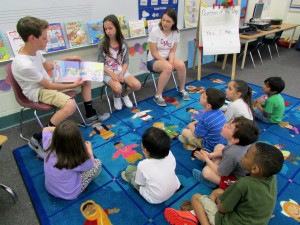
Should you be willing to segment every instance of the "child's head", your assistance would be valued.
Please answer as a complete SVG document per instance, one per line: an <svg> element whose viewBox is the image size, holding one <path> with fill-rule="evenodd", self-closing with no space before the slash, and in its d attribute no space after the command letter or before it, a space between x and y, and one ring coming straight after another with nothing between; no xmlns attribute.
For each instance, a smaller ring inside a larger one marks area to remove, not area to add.
<svg viewBox="0 0 300 225"><path fill-rule="evenodd" d="M276 93L280 93L284 90L285 86L285 82L283 81L281 77L268 77L264 82L265 86L263 88L264 92L267 93L272 92Z"/></svg>
<svg viewBox="0 0 300 225"><path fill-rule="evenodd" d="M253 112L252 105L252 91L251 87L249 87L245 81L241 80L232 80L234 81L230 81L226 90L226 97L234 101L240 98L244 100L244 101L251 109Z"/></svg>
<svg viewBox="0 0 300 225"><path fill-rule="evenodd" d="M145 147L147 153L148 153L150 158L159 159L165 158L169 154L170 146L170 138L165 131L155 127L149 127L145 132L142 137L142 145L143 152Z"/></svg>
<svg viewBox="0 0 300 225"><path fill-rule="evenodd" d="M103 20L104 39L103 42L104 50L105 54L111 54L109 53L110 41L112 39L114 39L118 42L119 52L117 53L121 53L122 49L122 44L124 39L118 19L115 15L111 14L111 15L106 16Z"/></svg>
<svg viewBox="0 0 300 225"><path fill-rule="evenodd" d="M169 29L173 31L178 31L177 24L177 13L175 9L171 8L167 8L163 13L162 15L161 22L160 21L159 25L162 30L165 28L165 29Z"/></svg>
<svg viewBox="0 0 300 225"><path fill-rule="evenodd" d="M242 168L246 169L248 171L253 175L257 177L264 177L266 178L278 173L279 173L282 168L284 161L284 159L283 155L280 150L273 146L263 142L257 142L250 147L244 157L242 158L241 163Z"/></svg>
<svg viewBox="0 0 300 225"><path fill-rule="evenodd" d="M89 157L87 153L86 149L81 132L76 123L70 120L66 120L58 125L55 129L53 133L51 145L48 149L51 152L55 152L57 158L57 162L55 166L56 168L61 169L65 168L66 169L72 169L80 165L86 161ZM48 160L49 156L45 159Z"/></svg>
<svg viewBox="0 0 300 225"><path fill-rule="evenodd" d="M40 38L40 37L44 31L46 39L47 37L47 33L46 31L49 26L49 24L47 21L33 17L29 16L28 16L21 18L17 23L17 31L24 42L27 42L29 37L32 35L36 38Z"/></svg>
<svg viewBox="0 0 300 225"><path fill-rule="evenodd" d="M214 88L209 88L201 95L200 100L200 104L206 108L206 109L209 108L213 110L218 109L224 105L225 101L225 95L221 90Z"/></svg>
<svg viewBox="0 0 300 225"><path fill-rule="evenodd" d="M243 117L237 117L225 124L222 129L221 134L228 142L229 143L244 146L251 144L258 140L259 136L259 128L256 123L256 122Z"/></svg>

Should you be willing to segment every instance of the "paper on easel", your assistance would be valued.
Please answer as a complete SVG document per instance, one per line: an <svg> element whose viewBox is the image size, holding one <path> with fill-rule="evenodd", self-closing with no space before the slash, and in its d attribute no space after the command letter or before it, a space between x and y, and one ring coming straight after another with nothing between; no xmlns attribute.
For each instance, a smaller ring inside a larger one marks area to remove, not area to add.
<svg viewBox="0 0 300 225"><path fill-rule="evenodd" d="M240 6L239 6L225 8L221 7L201 7L200 12L201 20L201 28L200 32L199 37L202 37L203 45L203 55L225 54L240 53L239 25L240 15Z"/></svg>

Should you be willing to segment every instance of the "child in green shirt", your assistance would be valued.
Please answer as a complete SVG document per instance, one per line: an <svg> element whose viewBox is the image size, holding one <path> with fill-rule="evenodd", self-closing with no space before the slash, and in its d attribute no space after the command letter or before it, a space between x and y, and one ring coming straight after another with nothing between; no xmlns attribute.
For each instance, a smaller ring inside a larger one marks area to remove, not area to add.
<svg viewBox="0 0 300 225"><path fill-rule="evenodd" d="M260 98L254 101L254 105L255 117L263 122L268 123L280 123L282 120L284 113L285 109L284 100L280 93L282 92L285 87L285 83L282 79L281 77L271 77L267 79L264 82L263 90L268 96L267 100L265 102L264 98Z"/></svg>
<svg viewBox="0 0 300 225"><path fill-rule="evenodd" d="M241 161L241 166L250 172L250 176L242 178L231 185L225 191L218 189L212 192L210 196L195 194L192 198L191 202L194 213L191 211L181 211L170 208L165 209L165 218L170 224L177 225L181 224L192 225L197 225L199 221L201 225L239 225L243 224L260 225L266 225L271 217L273 211L275 207L277 191L276 176L283 166L284 160L282 153L276 147L259 141L251 146Z"/></svg>

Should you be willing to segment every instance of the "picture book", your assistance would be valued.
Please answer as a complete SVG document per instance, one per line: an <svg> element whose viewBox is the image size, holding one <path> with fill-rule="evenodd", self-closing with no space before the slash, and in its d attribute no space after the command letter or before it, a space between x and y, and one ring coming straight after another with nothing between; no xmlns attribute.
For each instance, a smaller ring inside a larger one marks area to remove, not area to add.
<svg viewBox="0 0 300 225"><path fill-rule="evenodd" d="M101 82L103 81L103 77L104 67L103 63L93 62L87 62L69 61L65 61L55 60L53 61L54 67L54 71L53 75L56 82L73 82L79 79L80 77L84 81L94 81Z"/></svg>
<svg viewBox="0 0 300 225"><path fill-rule="evenodd" d="M133 21L129 22L130 37L136 37L145 35L146 33L145 31L144 20L139 20L137 21Z"/></svg>
<svg viewBox="0 0 300 225"><path fill-rule="evenodd" d="M47 42L46 48L46 52L50 52L66 49L66 45L62 32L62 27L60 23L51 23L50 25L49 23L49 28L47 30L48 44Z"/></svg>
<svg viewBox="0 0 300 225"><path fill-rule="evenodd" d="M83 46L85 46L87 45L87 41L85 29L83 23L80 21L72 21L74 22L69 22L65 23L65 27L69 44L71 48Z"/></svg>
<svg viewBox="0 0 300 225"><path fill-rule="evenodd" d="M148 32L149 34L154 27L158 26L159 22L160 24L161 19L156 19L152 20L147 20Z"/></svg>
<svg viewBox="0 0 300 225"><path fill-rule="evenodd" d="M127 20L125 16L120 15L118 16L117 16L121 29L122 33L124 37L124 38L128 38L129 36L128 29Z"/></svg>
<svg viewBox="0 0 300 225"><path fill-rule="evenodd" d="M92 45L93 44L98 44L99 40L101 40L102 39L104 35L103 26L103 21L95 21L93 22L88 22L87 24L90 37Z"/></svg>
<svg viewBox="0 0 300 225"><path fill-rule="evenodd" d="M12 49L15 56L17 55L21 47L22 48L25 44L24 42L16 30L9 30L11 31L7 31L7 36L10 43Z"/></svg>
<svg viewBox="0 0 300 225"><path fill-rule="evenodd" d="M9 52L8 51L7 46L4 45L3 37L2 36L0 32L0 62L2 61L9 60L10 58Z"/></svg>

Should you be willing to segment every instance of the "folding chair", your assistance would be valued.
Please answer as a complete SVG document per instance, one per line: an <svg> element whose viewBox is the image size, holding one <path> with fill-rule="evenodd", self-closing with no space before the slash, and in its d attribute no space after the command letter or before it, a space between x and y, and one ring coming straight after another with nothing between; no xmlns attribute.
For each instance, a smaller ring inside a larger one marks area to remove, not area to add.
<svg viewBox="0 0 300 225"><path fill-rule="evenodd" d="M44 111L49 111L57 108L54 106L38 102L33 102L28 99L23 93L21 88L15 79L13 75L11 65L13 63L9 63L6 67L6 68L8 75L8 79L9 79L12 86L14 92L15 98L18 103L22 107L20 111L20 137L24 140L28 142L29 140L23 136L23 111L25 108L29 108L34 110L34 115L40 126L42 128L44 127L40 120L40 119L37 114L37 110ZM87 124L78 106L75 101L77 110L85 126L89 126L91 124ZM73 98L77 95L76 94L71 92L65 93L72 98Z"/></svg>
<svg viewBox="0 0 300 225"><path fill-rule="evenodd" d="M16 193L15 193L13 189L1 183L0 184L0 188L6 191L13 199L14 204L15 204L18 198ZM3 144L7 141L7 137L2 135L0 135L0 151L1 149Z"/></svg>
<svg viewBox="0 0 300 225"><path fill-rule="evenodd" d="M278 56L279 57L280 57L277 45L277 43L279 40L283 32L284 31L278 31L280 32L276 32L273 38L265 38L263 41L263 43L267 45L268 47L269 53L272 60L272 56L270 46L274 45L276 49Z"/></svg>
<svg viewBox="0 0 300 225"><path fill-rule="evenodd" d="M105 91L105 93L108 104L111 115L112 113L112 109L110 101L108 94L107 88L109 87L108 84L107 85L104 81L103 84L105 85L101 86L101 94L100 101L104 100L103 99L103 91ZM136 106L138 105L136 99L135 94L132 90L132 94L134 101L134 102ZM123 89L126 89L127 85L128 84L125 84L121 85L125 88Z"/></svg>

